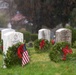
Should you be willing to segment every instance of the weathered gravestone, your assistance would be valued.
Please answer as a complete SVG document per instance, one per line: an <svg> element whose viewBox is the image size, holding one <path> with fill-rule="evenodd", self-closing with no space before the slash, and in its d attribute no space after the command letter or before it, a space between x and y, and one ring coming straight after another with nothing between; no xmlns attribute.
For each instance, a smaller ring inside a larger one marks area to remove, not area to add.
<svg viewBox="0 0 76 75"><path fill-rule="evenodd" d="M61 28L57 30L56 33L56 42L67 42L71 44L72 37L72 33L70 29L62 28Z"/></svg>
<svg viewBox="0 0 76 75"><path fill-rule="evenodd" d="M49 41L50 41L51 31L48 29L40 29L38 32L38 39L45 39Z"/></svg>
<svg viewBox="0 0 76 75"><path fill-rule="evenodd" d="M5 34L4 35L5 39L2 41L4 42L3 45L3 50L4 54L6 54L9 47L10 47L15 44L19 42L23 42L23 34L19 32L9 32Z"/></svg>
<svg viewBox="0 0 76 75"><path fill-rule="evenodd" d="M5 38L4 35L5 34L9 32L15 32L15 30L13 29L8 29L10 28L6 29L3 29L1 32L1 39L3 40Z"/></svg>
<svg viewBox="0 0 76 75"><path fill-rule="evenodd" d="M8 48L17 43L22 42L23 42L23 34L19 32L9 32L3 35L3 51L4 55L6 55ZM3 68L6 68L5 62L3 60ZM5 59L5 56L3 56L3 59Z"/></svg>

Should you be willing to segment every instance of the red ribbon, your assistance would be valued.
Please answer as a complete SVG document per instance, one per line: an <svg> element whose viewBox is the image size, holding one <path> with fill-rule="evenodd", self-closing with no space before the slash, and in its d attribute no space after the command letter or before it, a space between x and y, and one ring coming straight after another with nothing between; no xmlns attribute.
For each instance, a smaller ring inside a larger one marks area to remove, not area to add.
<svg viewBox="0 0 76 75"><path fill-rule="evenodd" d="M68 45L62 49L63 54L64 52L62 60L66 60L66 55L68 54L72 54L72 50L70 49L69 49Z"/></svg>
<svg viewBox="0 0 76 75"><path fill-rule="evenodd" d="M45 43L45 41L43 39L40 43L40 49L42 49L44 47Z"/></svg>
<svg viewBox="0 0 76 75"><path fill-rule="evenodd" d="M55 44L55 40L52 39L51 42L53 46Z"/></svg>
<svg viewBox="0 0 76 75"><path fill-rule="evenodd" d="M22 58L22 54L24 50L23 49L24 44L23 44L19 46L17 52L19 58Z"/></svg>

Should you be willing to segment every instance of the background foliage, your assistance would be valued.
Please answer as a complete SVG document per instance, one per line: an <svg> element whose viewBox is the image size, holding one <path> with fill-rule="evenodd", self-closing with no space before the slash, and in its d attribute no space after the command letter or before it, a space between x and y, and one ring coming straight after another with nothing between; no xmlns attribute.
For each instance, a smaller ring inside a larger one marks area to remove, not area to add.
<svg viewBox="0 0 76 75"><path fill-rule="evenodd" d="M34 41L38 39L38 34L31 34L31 40Z"/></svg>
<svg viewBox="0 0 76 75"><path fill-rule="evenodd" d="M76 26L76 9L75 7L71 13L70 18L71 25L74 27Z"/></svg>
<svg viewBox="0 0 76 75"><path fill-rule="evenodd" d="M66 26L64 25L70 21L69 18L70 20L70 15L72 12L75 7L76 9L76 0L14 0L17 6L17 10L19 10L23 15L27 16L27 19L35 25L33 25L34 27L34 32L37 32L42 26L43 25L44 25L48 27L53 28L59 24L62 23L63 26Z"/></svg>
<svg viewBox="0 0 76 75"><path fill-rule="evenodd" d="M38 40L38 34L33 34L25 30L23 31L19 31L23 33L24 36L24 40L26 41L27 44L29 41L33 41L34 42L37 38Z"/></svg>

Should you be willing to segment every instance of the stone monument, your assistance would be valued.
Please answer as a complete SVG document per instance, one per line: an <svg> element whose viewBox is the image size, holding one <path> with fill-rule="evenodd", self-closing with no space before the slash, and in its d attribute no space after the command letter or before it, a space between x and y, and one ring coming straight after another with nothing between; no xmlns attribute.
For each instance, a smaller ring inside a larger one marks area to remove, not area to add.
<svg viewBox="0 0 76 75"><path fill-rule="evenodd" d="M4 35L5 34L9 32L15 32L15 30L13 29L6 28L8 29L3 29L1 32L1 39L3 40L5 38Z"/></svg>
<svg viewBox="0 0 76 75"><path fill-rule="evenodd" d="M72 33L70 29L62 28L61 28L57 30L56 33L56 42L67 42L71 44L72 37Z"/></svg>
<svg viewBox="0 0 76 75"><path fill-rule="evenodd" d="M23 42L23 34L20 32L9 32L5 34L4 35L5 39L2 41L4 41L3 46L3 50L4 54L6 54L9 47L10 47L15 44L19 42Z"/></svg>
<svg viewBox="0 0 76 75"><path fill-rule="evenodd" d="M8 48L17 43L22 42L23 42L23 34L20 32L9 32L3 35L3 51L4 55L6 55ZM6 68L6 64L3 60L3 68ZM5 56L3 56L3 59L5 59Z"/></svg>
<svg viewBox="0 0 76 75"><path fill-rule="evenodd" d="M51 31L48 29L40 29L38 32L38 39L45 39L49 41L50 41Z"/></svg>

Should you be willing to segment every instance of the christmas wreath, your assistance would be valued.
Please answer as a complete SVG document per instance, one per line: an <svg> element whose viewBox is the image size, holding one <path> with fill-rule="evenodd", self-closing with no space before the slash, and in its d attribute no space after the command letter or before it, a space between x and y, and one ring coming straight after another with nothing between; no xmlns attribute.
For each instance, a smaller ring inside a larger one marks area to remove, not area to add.
<svg viewBox="0 0 76 75"><path fill-rule="evenodd" d="M24 44L20 43L18 43L14 45L13 46L8 48L7 54L5 55L5 59L4 60L6 64L7 67L10 67L14 65L21 65L22 63L22 58L21 60L22 56L23 49L22 48Z"/></svg>
<svg viewBox="0 0 76 75"><path fill-rule="evenodd" d="M44 39L37 39L36 41L35 39L34 46L35 50L38 52L48 52L46 51L50 50L51 46L52 46L50 42L48 40Z"/></svg>
<svg viewBox="0 0 76 75"><path fill-rule="evenodd" d="M49 54L51 60L57 62L63 60L67 60L68 58L66 57L70 54L72 54L72 51L70 47L70 44L66 42L58 42L60 43L56 43L56 44L52 46L52 48L50 52L50 56Z"/></svg>

